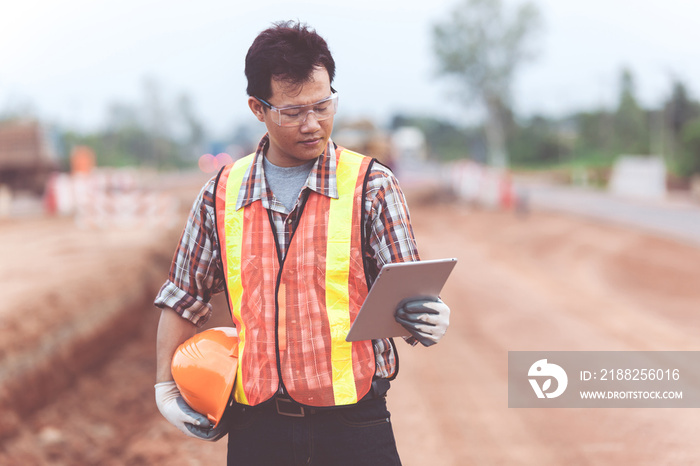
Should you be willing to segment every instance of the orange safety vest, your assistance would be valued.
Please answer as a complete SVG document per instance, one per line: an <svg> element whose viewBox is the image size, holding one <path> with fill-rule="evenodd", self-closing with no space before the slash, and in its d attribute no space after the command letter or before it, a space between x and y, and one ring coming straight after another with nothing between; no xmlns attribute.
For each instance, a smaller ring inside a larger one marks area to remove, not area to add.
<svg viewBox="0 0 700 466"><path fill-rule="evenodd" d="M216 192L216 222L231 313L239 334L239 361L234 393L235 400L240 404L257 405L272 398L282 383L292 399L302 404L319 407L354 404L369 392L375 369L375 358L372 341L346 342L345 338L369 290L363 262L363 219L365 180L372 159L338 147L336 151L338 200L310 191L284 257L280 254L268 212L258 200L236 211L236 204L245 173L254 161L254 153L224 168L218 177Z"/></svg>

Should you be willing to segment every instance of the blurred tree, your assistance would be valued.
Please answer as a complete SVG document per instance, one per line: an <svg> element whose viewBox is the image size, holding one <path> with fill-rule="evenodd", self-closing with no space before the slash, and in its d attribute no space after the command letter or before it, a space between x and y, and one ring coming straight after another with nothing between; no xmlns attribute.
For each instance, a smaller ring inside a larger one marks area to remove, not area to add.
<svg viewBox="0 0 700 466"><path fill-rule="evenodd" d="M681 134L683 149L678 161L678 170L680 175L685 176L690 176L700 174L700 117L686 123L683 127Z"/></svg>
<svg viewBox="0 0 700 466"><path fill-rule="evenodd" d="M260 138L259 127L254 122L248 121L237 123L237 125L230 131L228 138L231 144L239 151L238 154L231 154L229 155L236 156L246 155L255 151Z"/></svg>
<svg viewBox="0 0 700 466"><path fill-rule="evenodd" d="M160 90L160 86L156 80L152 78L147 78L143 81L144 101L144 110L146 128L151 138L150 142L151 146L151 155L150 159L155 163L156 167L162 167L169 154L169 143L171 139L170 128L171 123L167 117L168 113L163 103Z"/></svg>
<svg viewBox="0 0 700 466"><path fill-rule="evenodd" d="M614 125L617 142L616 148L619 153L636 154L649 154L649 127L645 112L638 104L635 94L635 85L633 76L631 71L626 68L622 70L620 77L620 94L618 106L615 116Z"/></svg>
<svg viewBox="0 0 700 466"><path fill-rule="evenodd" d="M667 136L666 153L672 165L677 169L682 170L682 168L677 166L684 157L682 134L685 125L694 118L700 117L700 104L692 100L685 84L676 79L673 84L671 95L665 104L663 109L665 124L667 131Z"/></svg>
<svg viewBox="0 0 700 466"><path fill-rule="evenodd" d="M203 150L205 135L204 125L195 113L194 107L192 100L188 94L181 94L178 100L177 105L180 118L185 128L186 134L185 138L186 156L193 157L198 157Z"/></svg>
<svg viewBox="0 0 700 466"><path fill-rule="evenodd" d="M198 122L190 107L179 105L180 114L173 112L167 112L154 81L147 81L145 85L145 99L141 105L119 102L111 104L107 112L106 125L104 129L85 134L68 131L64 132L63 138L66 154L74 145L88 145L95 151L98 165L115 167L132 166L150 166L160 168L169 168L189 166L194 164L190 142L203 136L204 129ZM170 128L177 123L177 119L189 121L189 130L185 140L177 140L170 133Z"/></svg>
<svg viewBox="0 0 700 466"><path fill-rule="evenodd" d="M108 112L106 130L87 136L87 143L96 151L98 165L115 166L125 166L138 165L144 163L153 163L152 136L144 126L139 110L132 105L122 102L117 102L110 105Z"/></svg>
<svg viewBox="0 0 700 466"><path fill-rule="evenodd" d="M684 125L693 118L700 116L700 104L691 100L687 88L684 83L677 80L673 83L672 95L665 104L664 109L666 117L666 124L672 132L674 136L679 137Z"/></svg>
<svg viewBox="0 0 700 466"><path fill-rule="evenodd" d="M506 132L502 109L510 107L510 91L516 71L522 64L534 56L531 46L534 33L540 28L541 18L539 10L531 3L525 3L512 12L505 10L501 0L465 0L452 11L449 19L434 26L433 35L435 52L439 62L439 73L457 78L458 89L457 97L469 106L475 97L482 103L487 113L486 132L490 165L504 167L508 165L508 155L506 151Z"/></svg>
<svg viewBox="0 0 700 466"><path fill-rule="evenodd" d="M579 135L576 146L576 153L580 156L585 154L596 153L612 160L616 154L615 143L616 145L615 134L613 130L614 115L607 111L603 110L588 112L581 112L575 115Z"/></svg>
<svg viewBox="0 0 700 466"><path fill-rule="evenodd" d="M512 155L512 164L523 165L533 165L561 163L569 154L571 150L561 135L562 131L559 129L560 123L555 120L551 120L541 116L535 116L517 126L515 134L509 145L509 150Z"/></svg>
<svg viewBox="0 0 700 466"><path fill-rule="evenodd" d="M107 129L110 131L116 131L123 128L142 126L139 118L139 114L136 108L131 105L121 102L115 102L108 107L107 124Z"/></svg>
<svg viewBox="0 0 700 466"><path fill-rule="evenodd" d="M429 158L446 161L460 159L468 157L484 162L486 157L483 148L483 138L480 129L462 129L448 122L429 117L414 117L403 115L394 115L390 129L395 130L401 127L410 126L419 128L425 135Z"/></svg>

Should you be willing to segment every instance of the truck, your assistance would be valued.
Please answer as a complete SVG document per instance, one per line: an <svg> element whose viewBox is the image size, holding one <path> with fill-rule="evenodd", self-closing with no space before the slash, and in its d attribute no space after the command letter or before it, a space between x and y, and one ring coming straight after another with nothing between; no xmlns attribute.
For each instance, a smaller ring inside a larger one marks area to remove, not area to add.
<svg viewBox="0 0 700 466"><path fill-rule="evenodd" d="M59 166L55 152L52 147L45 131L41 124L35 120L15 120L0 122L0 186L4 185L14 193L22 191L41 195L52 172L58 171Z"/></svg>

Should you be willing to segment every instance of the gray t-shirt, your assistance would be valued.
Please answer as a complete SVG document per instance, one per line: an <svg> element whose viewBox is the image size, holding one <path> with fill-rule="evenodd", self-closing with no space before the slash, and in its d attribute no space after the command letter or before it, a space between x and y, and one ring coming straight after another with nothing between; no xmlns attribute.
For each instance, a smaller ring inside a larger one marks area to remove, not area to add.
<svg viewBox="0 0 700 466"><path fill-rule="evenodd" d="M291 212L305 184L309 174L315 163L316 159L302 165L293 167L280 167L273 164L264 156L263 164L265 176L265 180L273 193L276 199L280 202Z"/></svg>

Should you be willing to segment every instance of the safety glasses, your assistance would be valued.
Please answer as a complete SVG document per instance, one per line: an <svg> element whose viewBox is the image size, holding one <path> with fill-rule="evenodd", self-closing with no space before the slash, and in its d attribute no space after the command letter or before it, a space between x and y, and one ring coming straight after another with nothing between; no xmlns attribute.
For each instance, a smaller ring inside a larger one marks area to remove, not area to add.
<svg viewBox="0 0 700 466"><path fill-rule="evenodd" d="M271 111L272 121L282 127L289 127L300 126L304 124L309 114L313 113L317 121L322 121L330 118L337 112L338 102L338 93L331 87L332 94L328 97L312 104L281 107L276 107L264 100L258 97L254 97Z"/></svg>

